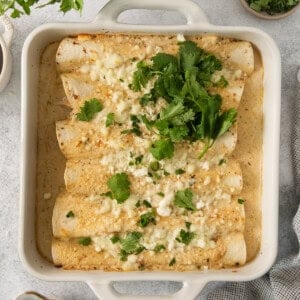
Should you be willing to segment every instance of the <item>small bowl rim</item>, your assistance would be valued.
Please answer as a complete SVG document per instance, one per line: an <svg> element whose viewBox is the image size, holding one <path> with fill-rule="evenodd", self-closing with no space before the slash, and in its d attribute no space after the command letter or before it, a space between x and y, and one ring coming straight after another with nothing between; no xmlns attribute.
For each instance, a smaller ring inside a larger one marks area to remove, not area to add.
<svg viewBox="0 0 300 300"><path fill-rule="evenodd" d="M265 12L258 12L254 10L251 8L250 7L247 1L248 0L240 0L243 6L247 11L260 18L268 20L276 20L287 17L295 12L299 6L300 2L294 7L286 12L282 13L278 13L273 15L270 15Z"/></svg>

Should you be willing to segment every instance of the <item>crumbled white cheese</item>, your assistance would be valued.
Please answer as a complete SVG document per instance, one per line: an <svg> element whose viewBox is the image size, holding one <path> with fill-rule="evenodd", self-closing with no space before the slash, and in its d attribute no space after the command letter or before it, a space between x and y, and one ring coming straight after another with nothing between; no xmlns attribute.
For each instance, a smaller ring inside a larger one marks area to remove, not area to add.
<svg viewBox="0 0 300 300"><path fill-rule="evenodd" d="M170 207L168 206L158 206L157 209L157 213L161 216L166 217L170 216L172 211Z"/></svg>
<svg viewBox="0 0 300 300"><path fill-rule="evenodd" d="M146 176L148 174L148 170L145 166L144 168L136 169L133 174L134 176L139 177Z"/></svg>
<svg viewBox="0 0 300 300"><path fill-rule="evenodd" d="M204 170L208 171L210 168L209 162L207 161L202 162L200 163L200 167Z"/></svg>
<svg viewBox="0 0 300 300"><path fill-rule="evenodd" d="M196 208L199 209L203 208L205 205L203 201L201 200L196 203Z"/></svg>
<svg viewBox="0 0 300 300"><path fill-rule="evenodd" d="M124 61L123 57L118 54L114 53L110 54L109 53L104 62L105 67L109 69L112 69L117 67L121 65Z"/></svg>
<svg viewBox="0 0 300 300"><path fill-rule="evenodd" d="M204 248L206 247L206 244L204 240L203 239L199 239L197 242L197 246L203 249Z"/></svg>
<svg viewBox="0 0 300 300"><path fill-rule="evenodd" d="M135 255L130 255L127 257L127 261L123 263L123 270L128 271L137 269L138 266L136 262L137 260L137 256Z"/></svg>
<svg viewBox="0 0 300 300"><path fill-rule="evenodd" d="M186 40L183 34L177 34L177 41L180 42L184 42Z"/></svg>
<svg viewBox="0 0 300 300"><path fill-rule="evenodd" d="M195 164L188 164L186 168L186 172L189 174L190 174L194 173L196 168Z"/></svg>

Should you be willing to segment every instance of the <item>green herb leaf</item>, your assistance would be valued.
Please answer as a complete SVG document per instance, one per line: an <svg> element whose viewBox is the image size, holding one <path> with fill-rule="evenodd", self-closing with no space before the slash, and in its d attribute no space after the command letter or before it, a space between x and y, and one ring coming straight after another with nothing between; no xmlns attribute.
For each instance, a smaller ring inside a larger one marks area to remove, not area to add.
<svg viewBox="0 0 300 300"><path fill-rule="evenodd" d="M145 227L151 223L156 224L155 215L153 211L146 213L141 215L140 218L139 223L138 221L138 226L143 227Z"/></svg>
<svg viewBox="0 0 300 300"><path fill-rule="evenodd" d="M138 136L141 136L142 133L139 127L140 120L139 119L136 115L131 115L130 117L132 125L132 128L130 129L121 131L121 134L134 134Z"/></svg>
<svg viewBox="0 0 300 300"><path fill-rule="evenodd" d="M228 86L228 82L223 75L222 75L218 81L213 84L216 88L217 87L224 88Z"/></svg>
<svg viewBox="0 0 300 300"><path fill-rule="evenodd" d="M239 197L238 202L240 204L244 204L245 200L244 199L240 199Z"/></svg>
<svg viewBox="0 0 300 300"><path fill-rule="evenodd" d="M175 172L176 175L180 175L185 173L185 170L184 170L180 168L181 169L176 169Z"/></svg>
<svg viewBox="0 0 300 300"><path fill-rule="evenodd" d="M83 105L80 109L80 112L76 114L78 120L83 121L91 121L96 113L99 112L103 109L103 105L102 104L98 99L94 98L93 98L88 101L85 101L84 106Z"/></svg>
<svg viewBox="0 0 300 300"><path fill-rule="evenodd" d="M114 175L108 180L107 184L110 189L112 193L113 198L116 199L119 204L124 202L129 198L130 194L130 182L126 173L118 173Z"/></svg>
<svg viewBox="0 0 300 300"><path fill-rule="evenodd" d="M38 0L2 0L0 4L0 16L9 11L13 11L11 13L11 17L13 18L17 18L24 14L29 15L31 14L31 9L34 8L40 8L57 3L60 3L60 10L64 13L73 9L81 12L83 7L83 0L50 0L43 4L39 5L38 4L42 1Z"/></svg>
<svg viewBox="0 0 300 300"><path fill-rule="evenodd" d="M113 113L109 113L108 115L107 113L106 123L106 127L110 127L110 126L114 125L115 121L115 114Z"/></svg>
<svg viewBox="0 0 300 300"><path fill-rule="evenodd" d="M226 160L225 159L221 159L218 164L218 165L222 165L226 163Z"/></svg>
<svg viewBox="0 0 300 300"><path fill-rule="evenodd" d="M82 237L78 239L78 243L84 246L86 246L90 245L92 241L90 237Z"/></svg>
<svg viewBox="0 0 300 300"><path fill-rule="evenodd" d="M169 266L172 266L176 264L176 260L175 257L173 258L172 259L169 263Z"/></svg>
<svg viewBox="0 0 300 300"><path fill-rule="evenodd" d="M160 160L166 158L172 158L174 154L174 145L172 141L168 139L166 140L158 140L153 143L150 149L150 151L154 158L155 158L158 160Z"/></svg>
<svg viewBox="0 0 300 300"><path fill-rule="evenodd" d="M134 72L133 77L133 81L131 85L129 86L132 90L136 92L141 91L142 87L145 87L146 85L153 75L153 73L150 67L143 61L141 61L137 63L137 70Z"/></svg>
<svg viewBox="0 0 300 300"><path fill-rule="evenodd" d="M114 236L110 239L113 244L116 244L117 242L121 242L119 241L121 240L119 236L116 235Z"/></svg>
<svg viewBox="0 0 300 300"><path fill-rule="evenodd" d="M196 209L196 208L193 202L192 203L193 194L191 190L189 189L184 189L186 190L178 191L176 192L175 196L174 203L177 207L184 208L191 211L195 211Z"/></svg>
<svg viewBox="0 0 300 300"><path fill-rule="evenodd" d="M165 246L161 244L157 244L153 250L155 253L161 252L161 250L165 250L167 248Z"/></svg>
<svg viewBox="0 0 300 300"><path fill-rule="evenodd" d="M185 222L187 229L189 230L191 226L191 223L189 222Z"/></svg>
<svg viewBox="0 0 300 300"><path fill-rule="evenodd" d="M73 211L69 211L66 215L67 218L74 218L75 216L75 215Z"/></svg>
<svg viewBox="0 0 300 300"><path fill-rule="evenodd" d="M143 205L147 207L147 208L151 208L152 207L151 203L146 200L143 200Z"/></svg>
<svg viewBox="0 0 300 300"><path fill-rule="evenodd" d="M122 261L126 261L129 254L138 254L142 252L145 248L141 245L139 243L141 236L142 238L142 233L138 232L131 232L127 234L125 238L120 239L120 243L122 247L121 251L120 252L120 258Z"/></svg>
<svg viewBox="0 0 300 300"><path fill-rule="evenodd" d="M187 245L190 243L195 236L195 233L194 232L186 231L182 229L180 232L180 233L179 237L176 238L176 242L177 241L181 243L183 243Z"/></svg>

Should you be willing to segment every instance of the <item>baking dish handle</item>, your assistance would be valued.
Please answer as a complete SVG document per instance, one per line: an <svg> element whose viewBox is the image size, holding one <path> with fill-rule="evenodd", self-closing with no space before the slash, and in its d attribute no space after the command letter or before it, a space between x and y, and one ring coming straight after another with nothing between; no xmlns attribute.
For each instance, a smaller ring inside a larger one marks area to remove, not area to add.
<svg viewBox="0 0 300 300"><path fill-rule="evenodd" d="M111 0L101 9L96 18L93 22L104 21L111 24L114 23L118 23L117 19L121 12L131 9L149 9L156 10L160 9L177 11L186 17L187 21L187 24L201 23L202 24L208 24L208 20L206 16L200 7L195 3L189 0L173 0L169 1L157 0L142 0L144 1L136 0Z"/></svg>
<svg viewBox="0 0 300 300"><path fill-rule="evenodd" d="M6 47L9 48L10 48L11 43L13 35L13 31L14 31L12 24L9 19L6 15L2 15L1 17L0 15L0 23L2 23L4 27L5 30L3 34L2 33L2 38L4 39Z"/></svg>
<svg viewBox="0 0 300 300"><path fill-rule="evenodd" d="M106 299L113 300L171 300L169 299L176 300L194 300L206 284L208 282L193 282L183 281L183 285L181 289L177 292L173 294L167 295L155 295L151 296L135 295L136 296L125 294L121 294L116 291L113 286L111 282L105 283L88 282L88 284L98 298L102 300L108 300Z"/></svg>

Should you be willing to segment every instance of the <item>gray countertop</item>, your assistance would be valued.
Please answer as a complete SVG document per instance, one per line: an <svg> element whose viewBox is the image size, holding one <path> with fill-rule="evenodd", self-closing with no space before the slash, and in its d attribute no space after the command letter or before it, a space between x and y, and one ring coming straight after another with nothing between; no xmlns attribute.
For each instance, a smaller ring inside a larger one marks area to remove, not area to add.
<svg viewBox="0 0 300 300"><path fill-rule="evenodd" d="M0 199L1 206L0 211L0 299L12 299L19 294L27 290L35 290L49 297L60 299L96 299L86 284L82 283L75 283L47 282L36 279L25 271L20 261L17 248L18 238L19 181L20 127L20 60L22 45L27 35L35 28L43 23L65 21L89 21L93 19L95 14L106 1L98 0L86 0L81 19L76 12L69 13L64 16L57 12L57 7L34 11L31 17L26 16L14 21L15 33L12 49L14 64L11 81L5 91L0 94L0 184L1 188ZM260 28L272 36L278 44L281 51L283 71L282 76L282 97L280 179L281 193L290 193L293 185L293 175L289 152L290 142L288 133L293 126L290 116L294 98L296 94L296 75L300 62L300 9L293 15L285 19L277 21L267 21L259 19L246 12L237 0L198 0L197 2L207 15L211 23L221 25L251 26ZM165 24L183 22L183 18L175 13L141 11L141 12L128 12L121 15L122 20L129 20L133 23L158 23ZM119 291L150 294L154 291L161 293L170 293L175 291L181 286L177 283L143 282L136 283L118 283L116 287ZM289 238L290 224L294 209L288 210L281 206L281 222L287 229L281 231L280 242L280 257L287 255L292 248L296 247L294 240ZM211 282L198 298L203 300L211 289L219 285Z"/></svg>

